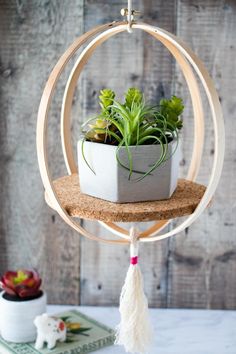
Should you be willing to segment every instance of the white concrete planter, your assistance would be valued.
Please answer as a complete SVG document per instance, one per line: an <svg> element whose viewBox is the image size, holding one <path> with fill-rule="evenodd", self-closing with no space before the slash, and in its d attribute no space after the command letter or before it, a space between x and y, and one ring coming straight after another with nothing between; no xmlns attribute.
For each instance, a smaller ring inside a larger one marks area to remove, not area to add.
<svg viewBox="0 0 236 354"><path fill-rule="evenodd" d="M31 300L18 302L14 301L7 300L3 298L4 291L0 295L0 332L2 337L7 341L17 343L25 343L34 341L36 338L36 328L33 322L36 316L40 315L46 312L46 295L44 292L40 298Z"/></svg>
<svg viewBox="0 0 236 354"><path fill-rule="evenodd" d="M84 154L87 161L96 174L93 173L86 163L82 155L81 141L78 141L78 159L79 175L81 192L85 194L106 200L119 203L169 199L175 190L177 185L179 162L179 147L171 157L152 172L152 174L137 182L137 178L141 175L134 172L130 181L129 179L129 171L122 167L118 162L116 156L117 146L113 146L105 144L89 142L84 142ZM147 171L157 160L161 153L161 145L142 145L140 146L132 146L130 149L133 159L133 170L140 171ZM119 158L125 166L129 166L126 148L122 147L119 151ZM176 146L176 141L168 143L168 151L169 157Z"/></svg>

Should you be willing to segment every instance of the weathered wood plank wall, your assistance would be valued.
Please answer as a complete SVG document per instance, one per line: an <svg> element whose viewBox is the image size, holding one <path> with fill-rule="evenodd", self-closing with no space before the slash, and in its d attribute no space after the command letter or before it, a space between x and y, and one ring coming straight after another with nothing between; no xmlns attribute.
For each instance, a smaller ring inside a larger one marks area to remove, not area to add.
<svg viewBox="0 0 236 354"><path fill-rule="evenodd" d="M119 9L127 4L117 1L47 0L29 1L0 0L0 83L1 87L0 106L0 145L1 149L0 160L1 205L0 220L0 273L9 267L34 266L42 272L50 303L117 304L128 261L128 247L101 245L81 238L66 226L44 203L42 186L38 171L35 144L36 115L41 93L46 80L57 59L78 35L97 24L119 19ZM133 3L142 13L142 20L159 26L177 34L187 42L203 60L216 82L222 102L226 121L226 132L231 141L227 146L224 172L212 207L186 232L173 239L141 247L143 270L147 295L151 306L172 307L195 307L236 308L236 240L236 229L233 211L236 189L234 178L235 174L235 115L236 107L234 96L230 94L236 87L235 53L236 29L236 3L232 0L178 1L144 1L138 0ZM75 141L79 133L79 123L96 111L96 96L102 87L112 87L121 95L128 86L136 85L142 88L151 100L175 92L186 97L185 129L183 135L182 173L184 174L189 163L192 134L192 113L182 77L166 50L145 34L137 31L130 36L123 33L102 46L87 65L79 83L73 108L73 132ZM54 99L51 114L49 151L54 175L62 175L65 171L61 150L56 148L59 144L59 112L67 71L61 81ZM208 119L206 144L200 180L206 182L213 151L212 129ZM85 226L100 234L106 234L98 224L86 222Z"/></svg>
<svg viewBox="0 0 236 354"><path fill-rule="evenodd" d="M236 88L236 5L235 1L217 1L211 0L192 1L185 0L178 1L177 16L177 34L190 45L204 62L216 84L222 104L226 126L226 151L224 169L221 180L212 205L190 229L170 242L168 289L168 307L185 306L190 308L194 302L194 307L213 308L235 308L236 304L236 235L235 212L236 186L234 177L236 173L235 157L236 147L235 137L236 133L236 123L234 118L236 111L236 104L235 97L230 92ZM209 122L209 108L206 112L206 141L200 176L200 180L206 184L214 153L213 138L213 129ZM191 143L188 137L189 132L192 128L192 123L188 116L188 124L185 124L183 152L184 165L183 172L185 172L190 158L190 153L188 147ZM177 75L176 90L182 96L185 91Z"/></svg>
<svg viewBox="0 0 236 354"><path fill-rule="evenodd" d="M83 5L78 1L75 9L75 4L72 0L67 4L62 1L0 1L0 8L1 76L0 121L1 141L1 211L0 215L1 221L0 271L9 268L34 266L42 273L50 302L69 303L77 303L79 298L79 237L64 225L58 216L45 205L42 186L37 165L37 159L35 145L35 135L37 111L42 90L48 76L59 56L68 46L83 30ZM61 88L53 103L50 128L55 135L49 149L53 154L55 173L60 174L64 169L60 150L55 148L59 144L58 111L61 100Z"/></svg>

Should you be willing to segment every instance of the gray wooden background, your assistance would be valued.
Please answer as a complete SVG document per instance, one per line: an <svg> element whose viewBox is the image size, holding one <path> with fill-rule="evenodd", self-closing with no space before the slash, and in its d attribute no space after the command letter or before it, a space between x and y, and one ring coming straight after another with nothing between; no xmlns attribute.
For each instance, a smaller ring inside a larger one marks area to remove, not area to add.
<svg viewBox="0 0 236 354"><path fill-rule="evenodd" d="M0 180L1 198L0 221L0 274L9 268L24 267L37 267L42 275L50 303L116 305L128 265L128 248L124 246L101 245L85 239L72 231L44 202L43 189L38 170L35 143L36 117L41 94L47 78L57 60L75 38L95 25L120 19L120 8L126 6L126 1L38 0L0 0ZM236 168L236 2L232 0L157 0L133 0L134 6L142 12L141 20L175 33L188 43L204 62L215 81L223 107L226 124L226 154L223 175L212 205L196 223L175 238L141 246L141 264L144 275L146 292L151 306L161 307L216 308L236 309L236 225L235 214L236 186L235 182ZM185 174L190 158L193 128L192 112L183 77L168 53L163 47L141 31L136 31L131 36L126 33L117 36L97 50L80 79L73 107L73 129L74 141L78 137L80 122L96 111L96 98L100 88L111 87L121 94L130 86L139 86L152 101L173 93L183 96L186 106L182 148L181 175ZM60 81L50 114L50 163L54 175L59 176L65 173L59 138L60 106L65 83L71 64ZM206 104L206 143L199 181L207 183L208 175L214 154L213 141L213 132ZM107 234L97 224L84 222L86 227L99 234Z"/></svg>

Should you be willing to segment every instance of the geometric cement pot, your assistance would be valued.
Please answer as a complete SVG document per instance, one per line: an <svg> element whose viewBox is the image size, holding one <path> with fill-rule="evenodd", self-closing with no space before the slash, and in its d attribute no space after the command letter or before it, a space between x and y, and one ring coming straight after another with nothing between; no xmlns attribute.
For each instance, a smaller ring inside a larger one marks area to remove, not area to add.
<svg viewBox="0 0 236 354"><path fill-rule="evenodd" d="M35 341L36 337L36 328L33 322L36 316L40 315L46 312L46 295L44 292L39 298L25 301L12 301L8 300L3 297L4 292L0 292L0 332L2 337L7 341L17 343L24 343L31 342Z"/></svg>
<svg viewBox="0 0 236 354"><path fill-rule="evenodd" d="M80 188L82 193L109 201L118 203L137 202L142 201L161 200L170 198L177 186L179 163L179 155L180 151L179 146L175 152L168 160L164 162L149 175L139 181L136 180L142 176L134 171L129 181L129 171L120 165L116 157L117 146L86 141L84 143L84 155L89 165L95 173L95 175L91 170L86 163L82 155L81 139L77 145ZM130 146L133 162L133 170L145 172L149 170L159 157L161 153L161 146L157 144L149 145ZM125 147L119 148L119 159L125 166L129 166L127 151ZM168 144L168 150L167 157L176 149L176 139Z"/></svg>

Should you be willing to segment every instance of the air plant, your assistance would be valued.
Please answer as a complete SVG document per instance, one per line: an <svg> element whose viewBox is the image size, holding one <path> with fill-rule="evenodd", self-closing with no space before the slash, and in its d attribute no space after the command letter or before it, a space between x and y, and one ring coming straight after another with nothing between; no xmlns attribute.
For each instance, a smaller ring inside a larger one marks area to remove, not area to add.
<svg viewBox="0 0 236 354"><path fill-rule="evenodd" d="M4 297L10 300L19 301L24 301L37 298L41 296L42 292L40 289L41 283L41 279L36 271L32 270L19 270L15 271L8 271L1 277L0 284L1 288L5 291Z"/></svg>
<svg viewBox="0 0 236 354"><path fill-rule="evenodd" d="M100 101L101 111L96 119L91 119L84 124L82 128L87 127L83 131L84 137L82 145L82 153L85 161L91 170L95 173L87 162L84 152L84 141L89 141L113 145L117 145L117 151L116 156L118 161L121 166L129 170L129 179L133 172L142 174L141 179L148 175L165 161L172 157L168 152L168 143L174 140L176 141L176 147L174 151L177 149L179 136L178 131L182 128L183 123L180 117L184 109L182 99L174 96L169 99L162 99L158 104L152 105L146 103L142 92L137 88L129 88L125 95L125 100L123 104L116 100L114 91L107 89L102 90L99 97ZM147 172L134 171L133 166L132 155L130 151L130 146L147 145L158 144L161 146L161 154ZM129 166L125 166L119 157L119 151L121 147L125 147L128 155Z"/></svg>

